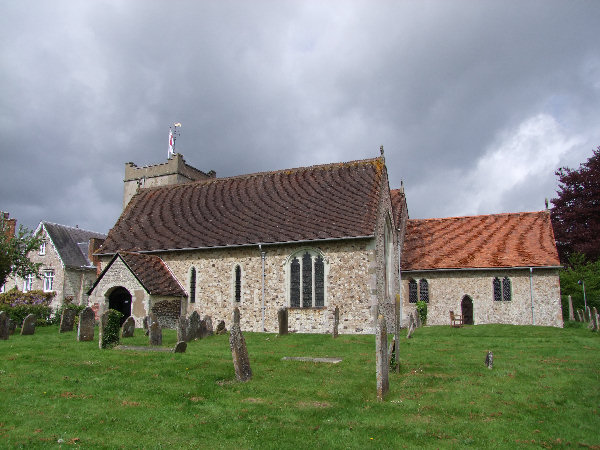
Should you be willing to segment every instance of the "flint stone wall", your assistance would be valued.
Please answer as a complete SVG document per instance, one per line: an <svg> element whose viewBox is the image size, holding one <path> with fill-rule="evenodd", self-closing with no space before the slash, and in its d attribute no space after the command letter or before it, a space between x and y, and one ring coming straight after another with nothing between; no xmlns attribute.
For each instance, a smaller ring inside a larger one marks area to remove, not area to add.
<svg viewBox="0 0 600 450"><path fill-rule="evenodd" d="M532 325L532 318L529 269L509 269L511 270L451 271L438 271L402 273L403 326L407 326L409 313L416 314L416 305L409 302L409 294L408 283L411 278L417 281L424 277L429 283L429 295L427 325L449 325L449 311L453 310L456 314L461 314L461 300L467 294L473 301L473 314L474 324L483 324L496 323L522 325ZM535 325L563 327L558 270L554 269L533 269L533 289ZM510 278L512 286L512 301L493 301L493 277L503 279L506 275Z"/></svg>

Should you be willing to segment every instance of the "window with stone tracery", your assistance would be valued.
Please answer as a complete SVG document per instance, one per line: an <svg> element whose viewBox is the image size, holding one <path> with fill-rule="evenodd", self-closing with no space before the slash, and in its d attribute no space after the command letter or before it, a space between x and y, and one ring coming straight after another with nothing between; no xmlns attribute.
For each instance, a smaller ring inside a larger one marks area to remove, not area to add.
<svg viewBox="0 0 600 450"><path fill-rule="evenodd" d="M410 279L409 282L409 303L417 303L418 299L418 287L417 283L414 279Z"/></svg>
<svg viewBox="0 0 600 450"><path fill-rule="evenodd" d="M295 253L291 256L288 262L289 285L289 304L291 308L300 308L325 307L326 291L326 280L327 264L320 252L310 249L306 249Z"/></svg>
<svg viewBox="0 0 600 450"><path fill-rule="evenodd" d="M502 281L502 297L504 301L511 301L512 299L512 287L510 279L508 277L504 277Z"/></svg>
<svg viewBox="0 0 600 450"><path fill-rule="evenodd" d="M195 303L196 297L196 270L193 266L190 270L189 292L189 299L190 303Z"/></svg>
<svg viewBox="0 0 600 450"><path fill-rule="evenodd" d="M419 282L419 299L427 303L429 302L429 290L428 283L426 279L421 279Z"/></svg>

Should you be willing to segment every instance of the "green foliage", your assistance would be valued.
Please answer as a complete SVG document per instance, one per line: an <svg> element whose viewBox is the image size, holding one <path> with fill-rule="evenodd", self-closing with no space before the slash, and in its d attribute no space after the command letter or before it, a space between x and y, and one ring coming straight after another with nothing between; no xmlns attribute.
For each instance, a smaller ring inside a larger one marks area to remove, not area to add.
<svg viewBox="0 0 600 450"><path fill-rule="evenodd" d="M42 242L42 238L34 235L32 231L21 225L13 237L10 233L8 225L3 217L0 217L0 285L3 285L8 277L12 275L24 278L29 274L33 274L39 277L39 268L42 263L33 263L28 256L29 252L39 249Z"/></svg>
<svg viewBox="0 0 600 450"><path fill-rule="evenodd" d="M583 284L577 284L580 279L585 285L585 289L587 305L591 307L595 307L600 311L600 260L592 262L587 262L583 254L575 253L569 257L568 264L565 268L560 270L560 283L562 298L563 318L568 319L568 295L571 295L574 309L584 309Z"/></svg>
<svg viewBox="0 0 600 450"><path fill-rule="evenodd" d="M79 314L84 310L86 306L82 305L78 305L71 303L72 299L65 298L62 305L57 309L52 317L51 322L53 324L60 324L61 319L63 311L66 309L74 310L76 319L75 320L75 326L77 323Z"/></svg>
<svg viewBox="0 0 600 450"><path fill-rule="evenodd" d="M110 348L119 344L121 324L120 322L123 316L124 315L120 312L109 308L105 326L103 330L101 344L102 348Z"/></svg>
<svg viewBox="0 0 600 450"><path fill-rule="evenodd" d="M236 383L227 335L190 342L185 354L109 350L99 351L97 342L77 342L72 333L57 333L57 327L40 328L34 336L11 336L9 341L0 341L0 389L2 393L2 448L58 448L57 440L64 442L63 447L108 448L135 446L141 448L326 448L330 449L459 448L594 448L600 444L598 406L600 402L600 390L596 389L600 364L600 335L585 329L498 325L480 325L469 327L430 326L420 330L418 339L400 339L400 373L390 372L390 391L383 402L376 401L375 354L373 335L342 335L333 340L329 335L244 333L254 376L249 383ZM340 365L282 360L283 356L341 357ZM164 329L163 346L174 347L177 338L176 331ZM128 344L148 346L148 338L139 332ZM494 369L488 370L483 362L488 349L494 352Z"/></svg>
<svg viewBox="0 0 600 450"><path fill-rule="evenodd" d="M24 293L16 289L13 289L0 295L0 310L5 311L11 320L20 327L25 317L30 314L34 314L37 319L36 323L40 326L48 325L53 323L52 316L52 310L50 304L55 294L54 292L45 292L37 290Z"/></svg>
<svg viewBox="0 0 600 450"><path fill-rule="evenodd" d="M427 315L427 304L425 301L419 300L416 304L416 308L420 318L423 325L426 323Z"/></svg>

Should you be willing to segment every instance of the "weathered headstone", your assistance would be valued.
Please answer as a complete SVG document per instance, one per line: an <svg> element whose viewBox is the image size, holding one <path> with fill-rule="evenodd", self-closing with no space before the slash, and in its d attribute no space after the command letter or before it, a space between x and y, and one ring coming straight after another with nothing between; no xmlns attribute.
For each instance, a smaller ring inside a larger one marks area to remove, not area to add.
<svg viewBox="0 0 600 450"><path fill-rule="evenodd" d="M135 326L135 321L133 317L129 316L125 321L122 326L121 335L122 338L129 338L134 336Z"/></svg>
<svg viewBox="0 0 600 450"><path fill-rule="evenodd" d="M13 336L16 330L16 322L15 322L10 319L8 320L9 334Z"/></svg>
<svg viewBox="0 0 600 450"><path fill-rule="evenodd" d="M337 305L334 310L334 314L333 329L332 334L333 338L337 338L338 337L339 319L339 309Z"/></svg>
<svg viewBox="0 0 600 450"><path fill-rule="evenodd" d="M5 311L0 311L0 340L8 340L9 336L9 318Z"/></svg>
<svg viewBox="0 0 600 450"><path fill-rule="evenodd" d="M30 314L25 317L25 318L22 324L21 333L21 335L32 335L35 333L36 317L34 314Z"/></svg>
<svg viewBox="0 0 600 450"><path fill-rule="evenodd" d="M187 348L187 343L184 341L178 341L173 351L175 352L173 353L185 353L185 352Z"/></svg>
<svg viewBox="0 0 600 450"><path fill-rule="evenodd" d="M187 342L187 333L189 326L189 319L184 315L180 315L177 326L177 338L178 342Z"/></svg>
<svg viewBox="0 0 600 450"><path fill-rule="evenodd" d="M409 315L409 323L407 331L407 335L406 338L409 339L411 338L416 326L413 315L411 312Z"/></svg>
<svg viewBox="0 0 600 450"><path fill-rule="evenodd" d="M154 346L158 346L162 345L162 330L158 321L154 321L156 322L152 322L149 328L149 345Z"/></svg>
<svg viewBox="0 0 600 450"><path fill-rule="evenodd" d="M380 314L377 319L376 334L376 367L377 389L377 396L378 400L383 400L389 389L389 364L387 352L388 351L387 344L387 333L386 324L384 316Z"/></svg>
<svg viewBox="0 0 600 450"><path fill-rule="evenodd" d="M147 337L149 330L149 316L145 316L143 319L142 323L144 331L144 333Z"/></svg>
<svg viewBox="0 0 600 450"><path fill-rule="evenodd" d="M220 320L218 324L216 329L216 333L217 335L221 335L227 333L227 329L226 329L224 320Z"/></svg>
<svg viewBox="0 0 600 450"><path fill-rule="evenodd" d="M155 313L154 312L150 312L144 319L143 324L145 331L145 335L149 335L149 330L152 323L157 322L158 324L158 319Z"/></svg>
<svg viewBox="0 0 600 450"><path fill-rule="evenodd" d="M205 320L200 320L199 324L198 333L198 338L201 339L207 337L207 328Z"/></svg>
<svg viewBox="0 0 600 450"><path fill-rule="evenodd" d="M200 324L201 320L200 316L197 311L193 311L189 317L189 326L186 335L187 341L189 342L199 337Z"/></svg>
<svg viewBox="0 0 600 450"><path fill-rule="evenodd" d="M206 337L211 336L214 334L212 320L210 316L206 315L205 315L203 320L205 324L205 331Z"/></svg>
<svg viewBox="0 0 600 450"><path fill-rule="evenodd" d="M71 331L73 331L76 314L76 310L69 308L64 308L64 309L61 315L61 319L59 331L61 333Z"/></svg>
<svg viewBox="0 0 600 450"><path fill-rule="evenodd" d="M493 353L490 351L488 351L486 355L485 362L485 364L488 369L492 369L493 367Z"/></svg>
<svg viewBox="0 0 600 450"><path fill-rule="evenodd" d="M584 314L585 314L585 321L588 322L591 320L591 311L589 306L586 306Z"/></svg>
<svg viewBox="0 0 600 450"><path fill-rule="evenodd" d="M279 308L277 313L278 321L278 333L280 336L289 334L288 333L288 311L286 307L283 307Z"/></svg>
<svg viewBox="0 0 600 450"><path fill-rule="evenodd" d="M240 326L240 315L239 310L236 306L233 313L233 323L231 327L229 341L232 355L236 378L239 381L247 381L251 379L252 375L246 344Z"/></svg>
<svg viewBox="0 0 600 450"><path fill-rule="evenodd" d="M80 314L79 316L78 333L77 337L78 341L91 341L94 339L94 335L95 315L94 310L90 307L86 307Z"/></svg>
<svg viewBox="0 0 600 450"><path fill-rule="evenodd" d="M595 307L593 307L591 312L592 312L591 320L592 326L592 331L599 331L598 315L597 308Z"/></svg>
<svg viewBox="0 0 600 450"><path fill-rule="evenodd" d="M99 321L99 348L101 349L103 348L102 344L105 331L105 327L107 326L108 320L109 311L108 310L101 314Z"/></svg>
<svg viewBox="0 0 600 450"><path fill-rule="evenodd" d="M573 307L572 298L570 294L568 297L568 303L569 319L570 321L574 321L575 319Z"/></svg>
<svg viewBox="0 0 600 450"><path fill-rule="evenodd" d="M584 322L584 318L583 315L582 310L577 310L577 315L579 323L580 322Z"/></svg>

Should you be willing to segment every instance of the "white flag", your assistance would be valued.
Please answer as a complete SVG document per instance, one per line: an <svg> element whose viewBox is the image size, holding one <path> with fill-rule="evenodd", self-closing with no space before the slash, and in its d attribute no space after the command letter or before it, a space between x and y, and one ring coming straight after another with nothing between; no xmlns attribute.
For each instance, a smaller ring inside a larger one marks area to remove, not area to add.
<svg viewBox="0 0 600 450"><path fill-rule="evenodd" d="M169 135L169 139L168 154L168 158L169 158L174 155L174 142L172 130L170 128Z"/></svg>

